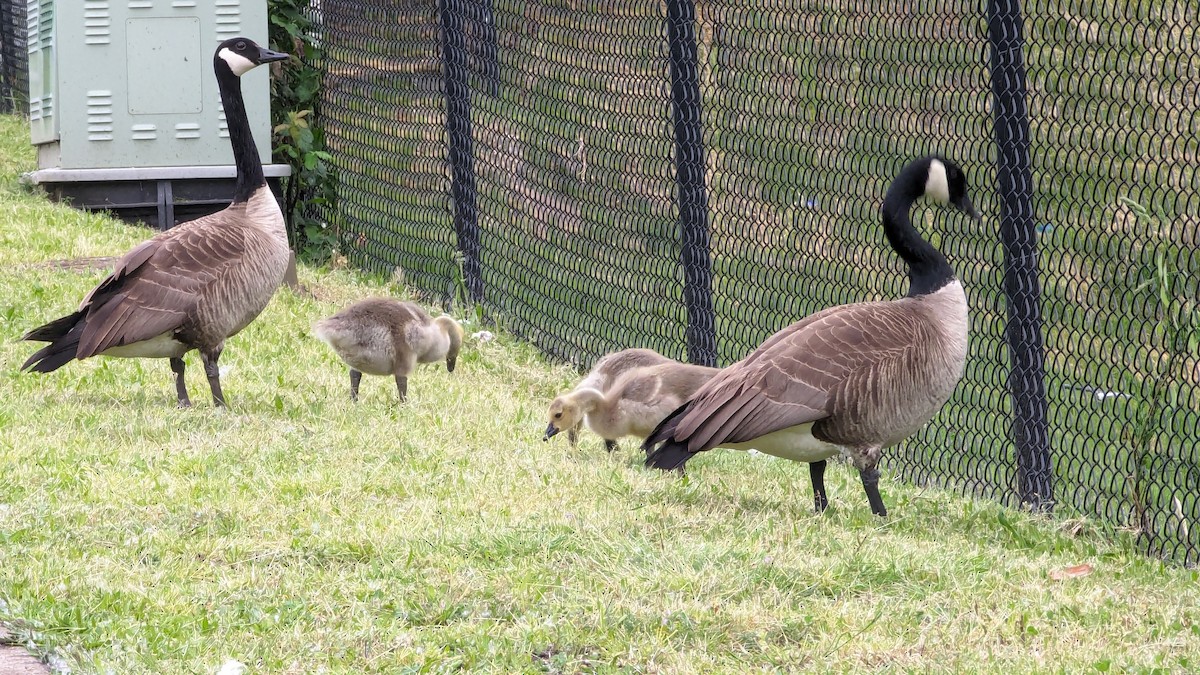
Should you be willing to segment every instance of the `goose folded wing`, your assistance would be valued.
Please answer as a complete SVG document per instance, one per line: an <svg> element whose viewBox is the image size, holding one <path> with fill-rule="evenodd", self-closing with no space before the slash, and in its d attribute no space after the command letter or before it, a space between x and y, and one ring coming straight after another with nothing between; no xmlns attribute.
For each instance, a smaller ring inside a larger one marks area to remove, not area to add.
<svg viewBox="0 0 1200 675"><path fill-rule="evenodd" d="M675 439L686 440L690 452L700 452L727 443L742 443L794 426L815 422L829 416L844 397L847 383L870 377L879 364L901 360L917 327L902 314L880 310L882 306L850 305L813 315L780 331L746 359L722 371L697 392L675 429Z"/></svg>
<svg viewBox="0 0 1200 675"><path fill-rule="evenodd" d="M224 271L241 262L242 252L239 239L212 236L212 232L188 226L199 222L193 221L153 238L136 247L120 259L113 270L85 299L80 308L87 312L86 324L79 344L78 359L101 353L110 348L144 341L180 328L194 314L206 288L218 282Z"/></svg>

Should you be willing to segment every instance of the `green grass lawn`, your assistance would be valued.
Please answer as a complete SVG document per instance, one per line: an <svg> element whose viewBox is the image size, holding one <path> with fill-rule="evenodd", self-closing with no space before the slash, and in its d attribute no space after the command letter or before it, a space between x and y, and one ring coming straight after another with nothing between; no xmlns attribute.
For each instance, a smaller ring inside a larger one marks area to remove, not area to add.
<svg viewBox="0 0 1200 675"><path fill-rule="evenodd" d="M455 374L429 365L411 378L408 404L398 407L390 378L366 378L360 404L349 402L346 369L311 333L311 322L362 296L406 291L347 270L300 268L304 293L281 291L259 320L229 342L222 361L229 411L213 409L197 358L188 356L194 409L176 410L167 363L97 358L42 376L17 372L35 346L18 340L23 331L71 310L105 272L41 266L48 260L120 254L148 232L50 204L18 187L15 176L33 164L22 119L0 119L0 619L20 640L79 673L211 673L233 658L255 673L364 672L744 672L754 670L965 672L1186 671L1200 664L1200 586L1198 574L1141 556L1129 536L1085 519L1043 519L885 477L883 493L893 515L884 521L871 516L855 473L840 464L830 471L831 509L815 516L804 466L732 452L714 452L691 463L687 480L643 469L629 442L611 456L589 435L578 450L541 441L545 405L576 376L504 334L490 342L469 341ZM1091 574L1058 580L1063 569L1086 563Z"/></svg>

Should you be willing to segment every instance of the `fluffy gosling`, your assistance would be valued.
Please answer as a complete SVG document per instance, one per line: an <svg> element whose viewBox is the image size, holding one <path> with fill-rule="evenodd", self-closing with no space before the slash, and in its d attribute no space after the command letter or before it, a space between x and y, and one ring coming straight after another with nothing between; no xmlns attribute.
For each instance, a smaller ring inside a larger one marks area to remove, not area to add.
<svg viewBox="0 0 1200 675"><path fill-rule="evenodd" d="M634 368L676 362L651 349L643 348L629 348L607 354L599 359L585 378L576 385L572 391L577 391L591 388L605 393L619 376ZM578 435L583 423L582 416L573 427L566 429L568 441L572 448L577 447ZM615 446L615 441L606 441L606 449L611 452Z"/></svg>
<svg viewBox="0 0 1200 675"><path fill-rule="evenodd" d="M445 359L448 372L454 372L464 333L460 324L447 314L432 319L419 305L387 298L369 298L353 304L336 314L314 323L314 332L317 337L330 345L350 369L350 399L356 401L362 374L394 375L400 401L405 402L407 395L407 378L418 363L431 363Z"/></svg>
<svg viewBox="0 0 1200 675"><path fill-rule="evenodd" d="M717 373L719 369L671 361L664 363L634 368L619 375L606 392L594 387L583 387L559 396L551 403L548 413L549 420L543 440L547 440L565 429L572 429L584 421L590 429L605 440L606 449L610 452L615 449L617 439L627 436L646 438L664 418L690 398L697 390Z"/></svg>

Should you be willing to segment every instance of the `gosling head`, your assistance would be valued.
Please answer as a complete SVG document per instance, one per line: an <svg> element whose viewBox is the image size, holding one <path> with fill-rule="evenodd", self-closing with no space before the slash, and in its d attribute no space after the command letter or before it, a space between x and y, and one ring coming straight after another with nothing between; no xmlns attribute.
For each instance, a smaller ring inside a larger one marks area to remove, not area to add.
<svg viewBox="0 0 1200 675"><path fill-rule="evenodd" d="M543 440L547 441L561 431L574 428L582 419L584 414L580 405L569 396L563 395L554 399L550 405L548 413L549 422Z"/></svg>
<svg viewBox="0 0 1200 675"><path fill-rule="evenodd" d="M236 37L224 41L217 47L213 62L218 65L223 64L235 75L239 77L259 65L287 59L289 55L262 47L252 40L245 37Z"/></svg>
<svg viewBox="0 0 1200 675"><path fill-rule="evenodd" d="M978 221L981 217L968 196L968 188L965 173L955 162L937 155L926 158L926 176L924 184L924 194L934 200L941 203L947 203L964 212Z"/></svg>
<svg viewBox="0 0 1200 675"><path fill-rule="evenodd" d="M447 350L446 363L448 372L453 372L456 366L457 358L461 350L464 336L464 330L459 322L449 315L443 314L433 321L445 332L449 339L449 346Z"/></svg>

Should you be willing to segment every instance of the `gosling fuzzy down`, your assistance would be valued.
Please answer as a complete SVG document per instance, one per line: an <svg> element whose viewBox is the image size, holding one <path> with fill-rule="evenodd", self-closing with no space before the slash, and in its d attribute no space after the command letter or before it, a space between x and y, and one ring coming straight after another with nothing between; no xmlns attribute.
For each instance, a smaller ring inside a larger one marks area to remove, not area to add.
<svg viewBox="0 0 1200 675"><path fill-rule="evenodd" d="M641 367L677 362L651 349L643 348L628 348L604 355L595 364L587 376L576 385L572 391L587 389L595 389L605 393L620 376L630 370ZM573 426L566 429L569 445L574 449L577 445L579 432L584 423L582 418ZM611 452L615 447L615 441L608 440L605 447Z"/></svg>
<svg viewBox="0 0 1200 675"><path fill-rule="evenodd" d="M831 307L809 316L777 332L748 357L722 371L668 417L644 440L648 467L680 470L692 456L716 447L750 449L809 464L817 511L827 506L823 477L827 459L841 451L857 466L873 514L888 514L878 490L878 463L882 450L910 436L933 417L953 392L963 372L968 344L968 307L964 290L945 257L916 231L908 214L916 200L925 196L980 218L968 196L966 175L956 164L940 156L929 156L907 164L888 188L882 207L882 223L887 240L909 269L909 292L904 298Z"/></svg>
<svg viewBox="0 0 1200 675"><path fill-rule="evenodd" d="M575 428L582 422L586 422L588 428L605 440L606 449L611 452L616 446L617 439L627 436L645 437L651 433L664 417L684 402L717 373L718 369L672 361L634 368L619 375L606 392L594 387L583 387L561 395L552 402L548 411L548 423L543 440L547 440L564 430Z"/></svg>
<svg viewBox="0 0 1200 675"><path fill-rule="evenodd" d="M407 399L407 379L418 363L429 363L445 360L448 372L454 372L465 334L460 323L448 315L431 318L427 312L416 304L387 298L368 298L353 304L336 314L314 323L314 334L329 345L350 368L350 400L357 400L362 373L394 376L400 401Z"/></svg>

